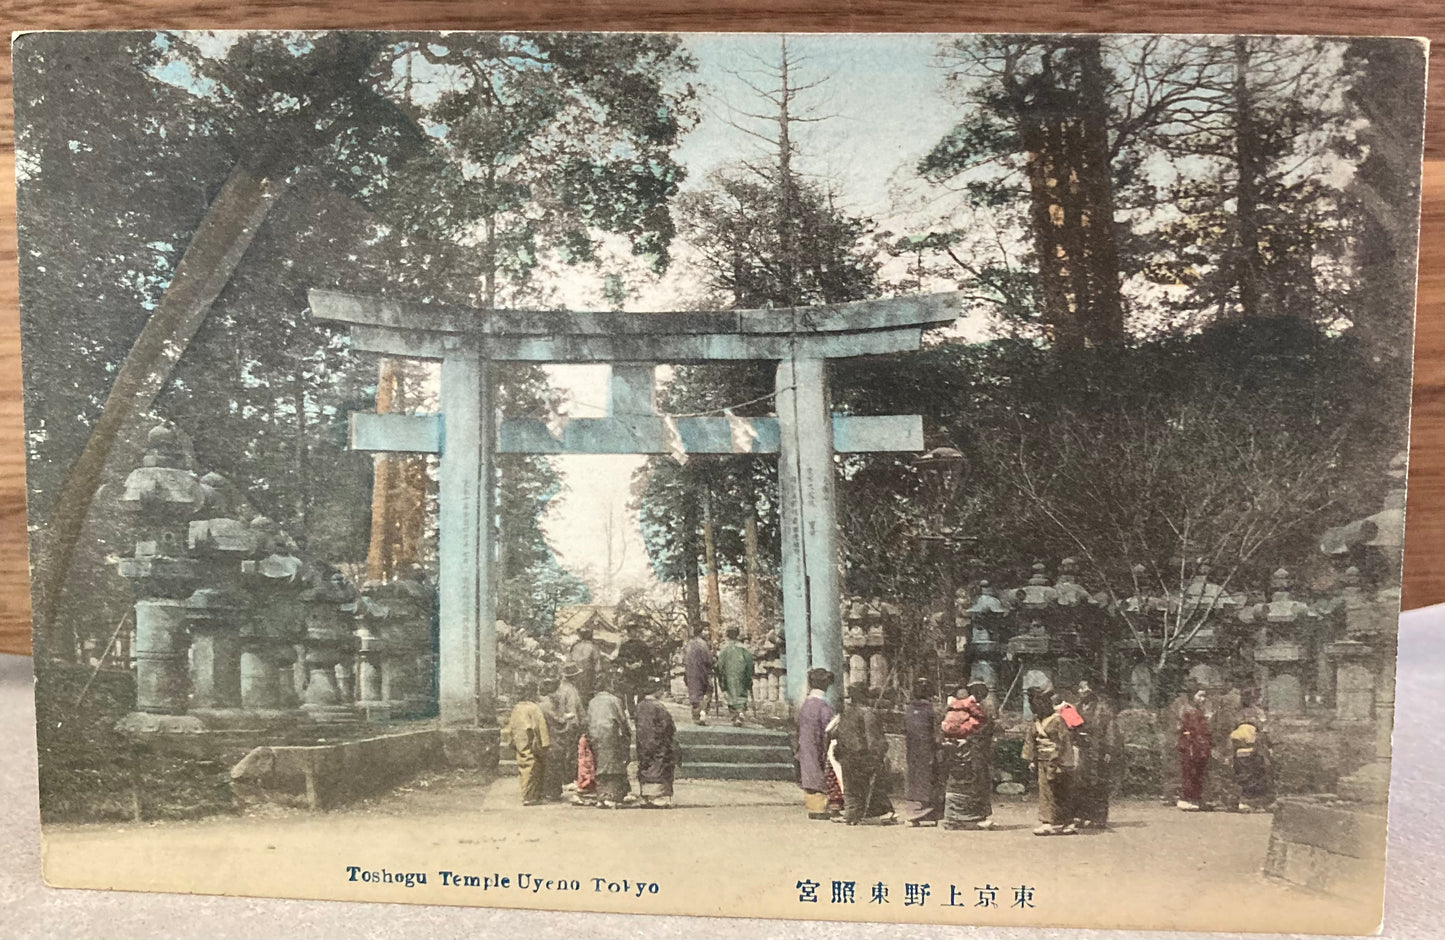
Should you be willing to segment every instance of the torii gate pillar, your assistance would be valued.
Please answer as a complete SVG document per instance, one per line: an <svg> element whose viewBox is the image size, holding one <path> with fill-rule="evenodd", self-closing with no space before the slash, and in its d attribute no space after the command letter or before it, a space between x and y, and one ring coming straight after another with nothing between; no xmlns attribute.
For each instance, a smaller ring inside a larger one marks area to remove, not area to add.
<svg viewBox="0 0 1445 940"><path fill-rule="evenodd" d="M494 583L496 549L494 495L496 416L491 366L474 340L456 343L442 359L440 399L444 404L439 466L439 608L443 613L439 638L439 711L443 724L473 726L494 721L496 686L496 595Z"/></svg>
<svg viewBox="0 0 1445 940"><path fill-rule="evenodd" d="M833 428L826 364L823 358L791 358L780 361L776 373L776 405L780 434L779 463L782 607L785 630L785 658L788 701L796 708L808 693L807 674L810 668L827 668L836 677L827 697L835 709L841 705L844 673L836 512Z"/></svg>

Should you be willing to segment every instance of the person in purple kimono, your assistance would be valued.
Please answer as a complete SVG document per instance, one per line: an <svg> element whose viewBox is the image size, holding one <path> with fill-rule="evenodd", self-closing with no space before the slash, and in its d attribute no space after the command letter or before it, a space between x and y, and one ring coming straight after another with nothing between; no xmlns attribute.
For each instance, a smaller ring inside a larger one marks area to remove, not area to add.
<svg viewBox="0 0 1445 940"><path fill-rule="evenodd" d="M804 792L804 804L810 820L829 820L832 815L829 808L828 726L836 714L824 696L834 681L834 675L828 669L816 668L807 673L809 692L798 712L798 732L797 755L799 767L799 784Z"/></svg>
<svg viewBox="0 0 1445 940"><path fill-rule="evenodd" d="M691 707L693 724L706 725L707 702L711 688L716 660L707 638L708 625L705 620L694 626L694 633L685 646L683 655L684 677Z"/></svg>
<svg viewBox="0 0 1445 940"><path fill-rule="evenodd" d="M939 724L932 698L933 692L931 683L925 678L918 678L913 684L913 698L907 707L904 718L907 776L907 799L905 805L905 818L910 826L918 826L925 823L936 823L941 816L943 799L939 772L940 736Z"/></svg>

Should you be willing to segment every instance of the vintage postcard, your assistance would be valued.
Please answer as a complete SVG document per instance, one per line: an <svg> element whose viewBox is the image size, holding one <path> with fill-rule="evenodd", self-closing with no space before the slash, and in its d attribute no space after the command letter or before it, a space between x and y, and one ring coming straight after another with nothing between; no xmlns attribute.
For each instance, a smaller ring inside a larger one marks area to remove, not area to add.
<svg viewBox="0 0 1445 940"><path fill-rule="evenodd" d="M1360 933L1380 924L1399 602L1426 51L1419 39L1247 36L142 31L20 34L13 40L22 317L44 878L53 886L593 911L1017 926Z"/></svg>

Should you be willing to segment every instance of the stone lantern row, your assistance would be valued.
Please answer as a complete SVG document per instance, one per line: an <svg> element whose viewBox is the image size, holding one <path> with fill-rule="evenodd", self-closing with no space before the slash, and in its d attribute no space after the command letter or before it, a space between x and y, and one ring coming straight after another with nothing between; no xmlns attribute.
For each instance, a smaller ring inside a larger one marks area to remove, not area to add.
<svg viewBox="0 0 1445 940"><path fill-rule="evenodd" d="M417 580L368 585L360 592L333 566L303 560L293 539L274 521L247 513L244 500L226 478L213 472L200 477L189 469L176 432L162 425L149 432L143 464L128 474L120 502L132 517L135 539L132 556L120 559L119 572L133 583L135 594L137 711L157 715L190 715L204 724L223 724L230 718L282 717L289 712L327 723L423 715L434 705L431 628L435 600L429 588Z"/></svg>
<svg viewBox="0 0 1445 940"><path fill-rule="evenodd" d="M1209 565L1201 563L1181 592L1155 595L1142 591L1118 604L1129 613L1179 617L1209 607L1211 619L1189 639L1184 653L1190 679L1205 686L1223 686L1227 667L1234 664L1253 671L1253 680L1272 710L1284 715L1303 713L1307 689L1334 691L1336 718L1362 722L1373 717L1381 660L1393 655L1393 623L1398 604L1398 589L1366 592L1358 568L1346 569L1329 595L1310 603L1293 595L1293 575L1283 567L1272 573L1269 599L1258 603L1215 582ZM952 670L996 687L1004 672L1019 672L1018 686L1070 684L1111 658L1136 706L1153 705L1155 678L1151 664L1141 661L1135 639L1110 640L1106 621L1121 614L1105 592L1092 591L1081 582L1077 560L1065 558L1052 582L1044 564L1036 562L1025 585L1000 590L987 581L979 582L973 594L959 590L953 613L955 644L947 652Z"/></svg>

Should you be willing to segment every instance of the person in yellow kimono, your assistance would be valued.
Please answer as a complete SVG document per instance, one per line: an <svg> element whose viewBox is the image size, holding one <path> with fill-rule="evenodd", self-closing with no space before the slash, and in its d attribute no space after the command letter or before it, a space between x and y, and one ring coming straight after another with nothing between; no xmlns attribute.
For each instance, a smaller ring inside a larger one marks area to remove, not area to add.
<svg viewBox="0 0 1445 940"><path fill-rule="evenodd" d="M549 748L551 743L545 715L538 703L538 691L536 682L525 682L518 689L518 700L511 713L506 729L507 736L513 749L519 773L522 800L524 807L543 803L543 787Z"/></svg>
<svg viewBox="0 0 1445 940"><path fill-rule="evenodd" d="M1075 834L1078 830L1074 823L1072 784L1077 765L1077 753L1074 746L1072 732L1056 709L1049 693L1040 688L1028 689L1031 709L1034 719L1026 730L1021 756L1038 775L1038 795L1040 826L1033 830L1035 835Z"/></svg>

